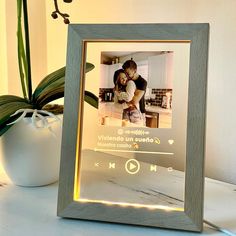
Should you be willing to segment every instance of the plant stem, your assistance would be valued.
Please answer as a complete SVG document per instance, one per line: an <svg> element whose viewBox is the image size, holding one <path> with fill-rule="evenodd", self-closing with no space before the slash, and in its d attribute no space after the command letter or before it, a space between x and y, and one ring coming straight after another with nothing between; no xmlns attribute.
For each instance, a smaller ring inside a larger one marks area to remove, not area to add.
<svg viewBox="0 0 236 236"><path fill-rule="evenodd" d="M24 98L27 99L27 97L25 85L24 75L22 61L21 59L22 55L22 50L24 50L24 48L22 48L23 44L22 31L21 24L21 20L22 4L22 0L17 0L17 40L18 58L18 63L20 75L22 90Z"/></svg>
<svg viewBox="0 0 236 236"><path fill-rule="evenodd" d="M28 93L28 97L30 101L32 97L32 85L31 72L31 68L30 51L30 46L29 35L28 18L27 1L28 0L23 0L23 10L24 20L25 38L26 55L27 63L27 71L28 77L26 81L27 85Z"/></svg>
<svg viewBox="0 0 236 236"><path fill-rule="evenodd" d="M57 0L54 0L55 9L58 13L59 11Z"/></svg>

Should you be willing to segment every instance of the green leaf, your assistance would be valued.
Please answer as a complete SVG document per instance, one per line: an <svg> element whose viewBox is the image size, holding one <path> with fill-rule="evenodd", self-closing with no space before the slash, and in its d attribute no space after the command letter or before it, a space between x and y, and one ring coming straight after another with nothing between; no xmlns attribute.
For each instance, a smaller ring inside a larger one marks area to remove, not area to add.
<svg viewBox="0 0 236 236"><path fill-rule="evenodd" d="M60 98L64 96L64 77L63 77L52 83L43 90L36 99L35 101L36 107L40 107L41 108L46 104L44 100L48 97L58 93L59 91L61 95L58 97L57 95L53 100L49 100L52 101L56 99Z"/></svg>
<svg viewBox="0 0 236 236"><path fill-rule="evenodd" d="M0 128L0 136L2 136L7 130L11 128L12 125L5 125L1 127ZM10 123L10 122L9 121L9 123Z"/></svg>
<svg viewBox="0 0 236 236"><path fill-rule="evenodd" d="M39 84L33 94L33 99L36 100L38 96L39 97L43 90L49 86L49 85L53 83L59 79L64 78L65 76L65 67L62 68L50 74L43 79Z"/></svg>
<svg viewBox="0 0 236 236"><path fill-rule="evenodd" d="M43 97L40 98L42 99L37 102L39 102L37 106L41 109L44 106L48 103L57 99L64 97L64 87L58 87L57 89L53 89ZM92 93L88 91L85 91L85 98L84 96L85 101L91 105L96 108L98 108L98 97L96 96Z"/></svg>
<svg viewBox="0 0 236 236"><path fill-rule="evenodd" d="M40 94L45 91L45 89L52 84L53 84L57 81L60 80L60 86L63 83L65 83L65 67L59 69L45 77L39 84L33 94L33 100L37 100L38 97L42 95ZM94 65L90 63L86 63L86 73L90 71L95 67ZM53 86L55 86L54 84Z"/></svg>
<svg viewBox="0 0 236 236"><path fill-rule="evenodd" d="M17 96L11 95L3 95L1 96L0 97L0 106L8 103L15 102L26 102L27 104L27 100L23 98Z"/></svg>
<svg viewBox="0 0 236 236"><path fill-rule="evenodd" d="M40 109L48 103L60 98L64 97L64 85L63 85L59 87L56 87L53 89L47 91L47 93L40 95L39 99L38 99L36 104L37 104L36 106Z"/></svg>
<svg viewBox="0 0 236 236"><path fill-rule="evenodd" d="M96 96L92 93L88 91L85 91L85 96L84 100L89 104L93 106L93 107L98 109L98 97Z"/></svg>
<svg viewBox="0 0 236 236"><path fill-rule="evenodd" d="M17 110L22 109L32 108L31 109L34 107L32 105L26 102L19 102L15 101L13 102L9 102L0 106L0 136L4 133L9 129L7 124L15 120L20 116L18 115L11 117L11 115L15 113Z"/></svg>
<svg viewBox="0 0 236 236"><path fill-rule="evenodd" d="M86 66L85 73L87 73L94 69L96 67L94 65L88 62L86 62Z"/></svg>
<svg viewBox="0 0 236 236"><path fill-rule="evenodd" d="M16 111L20 109L33 108L33 106L32 105L25 102L13 102L5 104L4 104L0 106L0 125L8 119L9 119L10 116L16 112Z"/></svg>
<svg viewBox="0 0 236 236"><path fill-rule="evenodd" d="M65 74L65 67L62 68L54 72L49 75L43 80L40 83L37 87L33 95L33 101L35 105L38 109L40 109L48 103L60 98L64 97ZM97 106L97 102L98 98L94 95L91 93L87 96L86 96L85 100L87 100L89 104L93 105L95 107ZM90 71L94 68L94 65L90 63L86 63L86 73Z"/></svg>
<svg viewBox="0 0 236 236"><path fill-rule="evenodd" d="M45 88L39 95L37 99L40 99L41 96L43 96L54 89L58 88L59 87L64 87L65 83L65 79L66 78L62 77L52 83L50 84L46 87Z"/></svg>

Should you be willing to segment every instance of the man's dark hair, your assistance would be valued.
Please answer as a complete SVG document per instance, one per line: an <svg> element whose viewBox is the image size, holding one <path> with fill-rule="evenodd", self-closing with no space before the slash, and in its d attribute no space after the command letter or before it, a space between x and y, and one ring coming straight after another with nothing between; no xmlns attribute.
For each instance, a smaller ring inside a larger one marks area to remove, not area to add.
<svg viewBox="0 0 236 236"><path fill-rule="evenodd" d="M137 68L137 63L136 65L135 61L131 60L127 60L127 62L126 60L122 67L124 70L130 68L128 69L132 69L136 70Z"/></svg>

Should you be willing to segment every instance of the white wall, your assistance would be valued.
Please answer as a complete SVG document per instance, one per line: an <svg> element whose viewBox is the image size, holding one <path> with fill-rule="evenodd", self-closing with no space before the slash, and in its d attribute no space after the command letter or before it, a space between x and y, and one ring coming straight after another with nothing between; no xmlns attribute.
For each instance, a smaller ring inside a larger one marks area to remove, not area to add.
<svg viewBox="0 0 236 236"><path fill-rule="evenodd" d="M193 22L209 22L211 27L210 32L208 79L208 104L207 132L206 155L207 159L206 166L207 175L221 179L225 179L230 182L236 183L236 147L235 143L236 139L236 112L235 108L236 94L235 96L236 82L235 65L236 45L235 41L236 35L236 29L235 25L236 19L236 15L234 10L236 6L236 1L232 0L212 0L208 1L197 1L198 3L193 9L192 16Z"/></svg>
<svg viewBox="0 0 236 236"><path fill-rule="evenodd" d="M0 60L1 60L0 67L0 94L4 94L7 93L8 89L7 78L7 64L6 41L7 41L6 36L6 11L5 1L0 1L0 14L1 18L0 23Z"/></svg>
<svg viewBox="0 0 236 236"><path fill-rule="evenodd" d="M94 0L80 0L68 5L67 11L71 16L71 22L76 23L138 23L142 22L169 23L210 23L210 37L208 89L208 95L206 149L206 174L210 177L236 183L236 150L235 146L236 136L236 127L235 122L236 118L235 103L236 97L235 95L236 83L235 62L236 48L235 40L236 36L236 26L235 28L236 16L235 12L236 6L236 0L177 0L121 0L117 1L103 0L98 1ZM48 19L47 29L48 63L48 71L52 70L64 65L66 52L66 27L61 23L52 21ZM47 16L49 17L52 7L52 0L47 6ZM54 36L60 32L60 37Z"/></svg>

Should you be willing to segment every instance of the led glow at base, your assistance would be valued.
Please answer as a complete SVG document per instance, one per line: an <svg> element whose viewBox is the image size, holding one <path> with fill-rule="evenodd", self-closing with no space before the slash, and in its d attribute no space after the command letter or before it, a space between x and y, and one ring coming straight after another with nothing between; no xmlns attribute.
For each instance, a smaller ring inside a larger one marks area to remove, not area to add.
<svg viewBox="0 0 236 236"><path fill-rule="evenodd" d="M179 208L171 207L160 205L154 205L140 204L130 203L120 202L116 202L101 200L95 200L85 199L79 198L81 199L75 199L73 200L82 203L95 203L107 205L114 205L124 207L144 208L146 208L152 210L156 210L158 209L168 211L177 211L184 212L184 210L183 208Z"/></svg>

